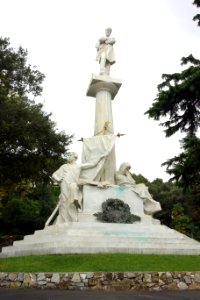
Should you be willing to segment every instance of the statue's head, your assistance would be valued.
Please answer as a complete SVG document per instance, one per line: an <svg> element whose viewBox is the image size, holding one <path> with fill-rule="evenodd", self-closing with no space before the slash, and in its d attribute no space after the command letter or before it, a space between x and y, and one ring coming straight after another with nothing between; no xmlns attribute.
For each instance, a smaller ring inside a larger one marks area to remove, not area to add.
<svg viewBox="0 0 200 300"><path fill-rule="evenodd" d="M67 158L68 163L71 163L77 160L78 158L78 157L77 153L73 152L69 152Z"/></svg>
<svg viewBox="0 0 200 300"><path fill-rule="evenodd" d="M126 171L128 171L132 168L131 167L130 163L126 162L125 162L121 164L118 171L119 174L125 175Z"/></svg>
<svg viewBox="0 0 200 300"><path fill-rule="evenodd" d="M107 37L110 36L111 32L112 34L112 29L113 28L109 27L105 29L105 33Z"/></svg>

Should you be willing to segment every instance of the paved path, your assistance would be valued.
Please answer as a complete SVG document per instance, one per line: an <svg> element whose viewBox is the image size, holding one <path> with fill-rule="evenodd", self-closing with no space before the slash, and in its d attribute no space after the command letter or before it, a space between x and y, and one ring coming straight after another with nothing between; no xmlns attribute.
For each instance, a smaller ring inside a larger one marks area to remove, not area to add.
<svg viewBox="0 0 200 300"><path fill-rule="evenodd" d="M81 291L53 290L47 290L25 289L26 290L20 289L6 289L0 288L0 299L3 300L123 300L183 300L200 300L200 291L173 291L151 292L111 292Z"/></svg>

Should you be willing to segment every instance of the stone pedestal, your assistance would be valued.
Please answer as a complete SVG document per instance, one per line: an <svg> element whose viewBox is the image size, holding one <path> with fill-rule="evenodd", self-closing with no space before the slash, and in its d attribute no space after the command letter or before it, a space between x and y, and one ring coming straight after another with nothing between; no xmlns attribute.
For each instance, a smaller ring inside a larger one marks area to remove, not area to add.
<svg viewBox="0 0 200 300"><path fill-rule="evenodd" d="M102 223L86 222L74 222L70 223L67 223L49 226L42 230L38 230L32 235L28 235L24 237L24 240L14 242L13 246L3 247L0 257L22 256L27 255L61 254L92 253L124 253L147 254L161 254L184 255L200 255L200 243L178 232L163 225L151 224L147 224L136 222L132 224Z"/></svg>
<svg viewBox="0 0 200 300"><path fill-rule="evenodd" d="M128 188L121 186L115 186L102 189L95 186L85 185L83 188L83 210L79 214L79 222L86 222L91 221L98 222L94 214L102 211L102 203L109 199L118 199L129 205L131 213L140 217L141 219L140 223L147 224L145 223L152 224L160 224L160 221L155 219L148 215L144 214L143 201L139 196Z"/></svg>

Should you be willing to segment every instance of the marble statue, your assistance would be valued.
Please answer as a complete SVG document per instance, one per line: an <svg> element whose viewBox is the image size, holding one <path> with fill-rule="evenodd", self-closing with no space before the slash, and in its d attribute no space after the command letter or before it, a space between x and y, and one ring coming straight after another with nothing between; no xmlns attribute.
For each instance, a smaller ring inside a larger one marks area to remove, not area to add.
<svg viewBox="0 0 200 300"><path fill-rule="evenodd" d="M98 41L97 45L96 43L97 53L96 59L100 64L100 75L109 75L110 73L110 66L115 63L115 56L113 46L115 43L116 42L114 38L110 38L110 37L112 30L111 28L106 28L105 31L105 37L101 37Z"/></svg>
<svg viewBox="0 0 200 300"><path fill-rule="evenodd" d="M153 215L156 212L160 211L161 209L160 203L154 200L148 190L148 188L145 184L141 183L137 184L136 183L132 176L130 172L131 166L129 163L125 162L120 165L119 169L116 173L116 184L122 186L129 188L140 197L143 201L144 208L144 212L149 215Z"/></svg>
<svg viewBox="0 0 200 300"><path fill-rule="evenodd" d="M113 159L112 154L114 150L116 137L115 135L98 135L91 138L84 138L83 142L82 157L82 163L84 164L88 162L93 161L99 156L102 158L99 162L95 167L82 170L80 178L84 180L87 184L88 180L98 182L107 182L114 185L114 176L116 171L115 164L115 159Z"/></svg>
<svg viewBox="0 0 200 300"><path fill-rule="evenodd" d="M84 164L78 165L76 162L78 158L77 154L73 152L68 154L68 163L62 165L58 170L53 173L52 178L55 182L60 184L61 192L59 196L58 210L59 212L58 216L55 221L55 224L59 224L63 223L68 222L78 221L77 216L77 212L78 208L81 208L81 202L82 198L81 191L79 187L79 182L80 174L82 170L91 168L95 167L104 156L105 155L100 155L95 159L88 162ZM88 184L98 185L98 182L88 181Z"/></svg>

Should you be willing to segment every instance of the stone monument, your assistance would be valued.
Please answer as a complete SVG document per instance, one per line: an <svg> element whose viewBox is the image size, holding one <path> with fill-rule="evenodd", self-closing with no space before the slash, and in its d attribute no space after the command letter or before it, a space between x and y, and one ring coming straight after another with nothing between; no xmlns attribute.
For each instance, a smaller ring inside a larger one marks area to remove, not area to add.
<svg viewBox="0 0 200 300"><path fill-rule="evenodd" d="M121 135L114 132L112 109L112 103L122 84L121 80L110 76L111 65L115 63L115 56L113 46L116 40L110 37L112 30L107 27L104 37L100 38L96 46L97 52L96 58L100 66L99 75L93 74L87 90L87 96L95 98L96 103L94 131L94 136L83 139L82 162L79 166L76 162L77 158L77 153L69 153L68 162L55 171L52 177L60 186L60 194L58 203L52 214L48 219L43 230L38 230L32 235L25 236L24 240L14 242L13 246L2 248L1 257L10 256L75 253L111 253L116 252L158 254L200 254L200 243L163 225L157 220L152 217L154 213L161 210L160 203L154 200L150 194L147 187L142 183L136 184L130 173L131 165L125 161L121 163L119 170L116 170L115 145L116 137ZM112 223L104 223L99 221L95 215L102 210L102 204L108 199L118 199L129 205L131 213L137 216L140 220L132 224Z"/></svg>

